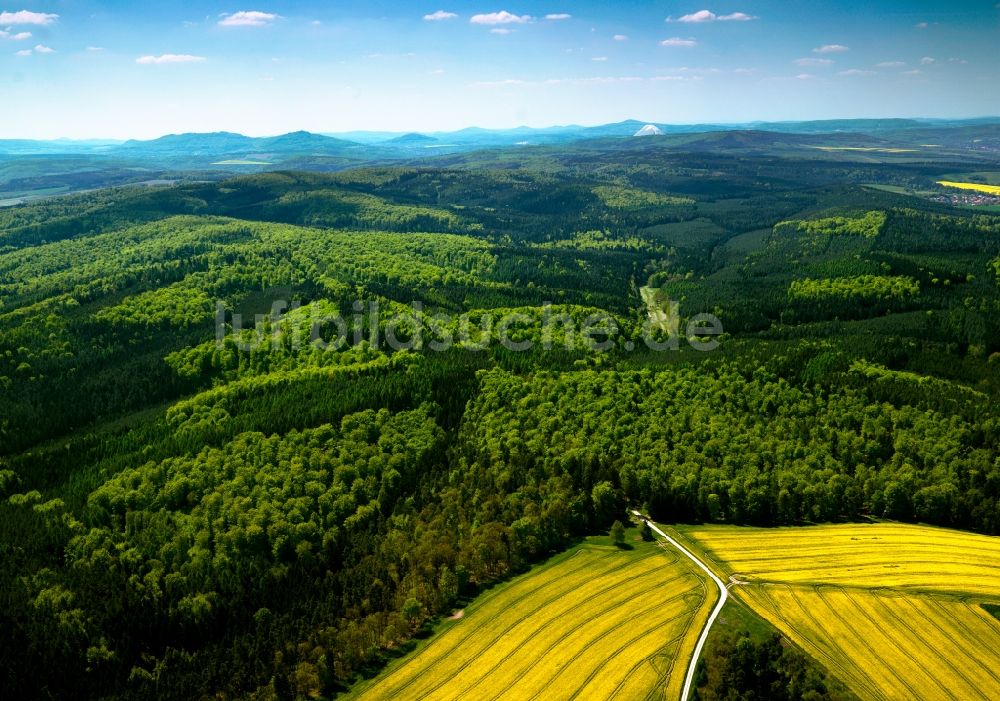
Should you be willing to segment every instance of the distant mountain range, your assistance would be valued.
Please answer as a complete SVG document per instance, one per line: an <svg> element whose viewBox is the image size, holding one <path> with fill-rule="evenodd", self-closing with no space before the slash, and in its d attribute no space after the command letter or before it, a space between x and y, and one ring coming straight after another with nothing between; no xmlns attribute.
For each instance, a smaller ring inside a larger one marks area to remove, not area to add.
<svg viewBox="0 0 1000 701"><path fill-rule="evenodd" d="M595 126L568 125L537 128L523 126L509 129L490 129L471 127L456 131L427 133L366 131L321 134L299 131L272 137L254 137L228 132L172 134L149 140L89 140L79 141L63 139L46 141L15 139L0 140L0 154L19 155L98 153L126 156L133 155L183 153L190 157L282 154L372 157L389 157L413 154L399 153L427 149L461 151L477 148L517 145L539 145L599 138L630 137L638 133L687 134L726 131L763 131L790 134L817 134L840 133L884 135L913 130L1000 125L1000 116L968 119L856 119L725 124L692 124L682 125L631 120Z"/></svg>
<svg viewBox="0 0 1000 701"><path fill-rule="evenodd" d="M0 207L54 194L132 183L182 179L213 179L227 174L279 170L332 171L363 165L433 163L443 166L477 162L479 152L500 149L528 149L540 153L546 149L619 150L656 148L675 152L766 153L786 157L867 160L884 157L944 159L955 163L994 158L1000 151L1000 116L959 120L921 119L858 119L791 122L759 122L738 125L710 124L673 125L632 120L596 126L565 125L542 128L487 129L474 127L448 132L357 132L322 134L300 131L269 137L253 137L231 132L173 134L150 140L37 141L16 139L0 140Z"/></svg>

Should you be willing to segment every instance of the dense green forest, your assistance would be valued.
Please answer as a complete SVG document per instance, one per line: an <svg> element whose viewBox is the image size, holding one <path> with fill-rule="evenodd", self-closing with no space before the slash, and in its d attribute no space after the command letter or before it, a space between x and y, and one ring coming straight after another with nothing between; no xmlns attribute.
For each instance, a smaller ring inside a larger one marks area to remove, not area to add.
<svg viewBox="0 0 1000 701"><path fill-rule="evenodd" d="M961 164L871 162L627 151L595 148L514 156L505 152L455 156L434 165L365 168L330 174L281 172L167 186L100 190L0 210L0 689L4 698L284 698L333 696L398 653L457 603L589 534L604 531L631 505L663 521L787 524L880 518L927 522L1000 535L1000 217L866 187L867 183L922 183ZM727 690L796 688L787 698L831 698L814 669L778 642L732 639L703 679L702 698L735 698ZM657 321L642 290L680 304L680 334L697 314L712 314L724 327L716 350L705 352L694 337L657 351L645 343ZM483 342L498 318L511 320L508 345Z"/></svg>
<svg viewBox="0 0 1000 701"><path fill-rule="evenodd" d="M856 697L834 679L816 669L804 654L793 647L784 645L780 635L773 633L762 640L756 640L744 630L740 635L729 633L709 651L700 666L697 687L693 697L697 701L755 701L762 698L771 701L854 701Z"/></svg>

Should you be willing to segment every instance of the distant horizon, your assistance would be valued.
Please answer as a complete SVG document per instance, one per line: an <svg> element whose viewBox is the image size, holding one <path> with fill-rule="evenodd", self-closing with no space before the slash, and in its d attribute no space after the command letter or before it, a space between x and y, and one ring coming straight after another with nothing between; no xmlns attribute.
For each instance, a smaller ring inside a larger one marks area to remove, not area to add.
<svg viewBox="0 0 1000 701"><path fill-rule="evenodd" d="M203 131L167 131L151 137L111 136L92 136L74 137L60 136L41 138L0 135L0 141L24 141L44 143L66 142L75 143L125 143L131 141L153 141L170 136L228 134L254 138L271 138L289 134L300 133L334 137L353 134L379 134L394 135L417 134L451 134L476 129L491 132L501 132L525 129L537 131L578 128L585 129L619 124L632 123L674 127L688 127L711 126L736 128L760 124L803 124L848 121L951 121L955 122L1000 120L1000 115L983 114L968 116L884 116L834 117L811 119L754 119L742 121L711 121L677 122L627 118L612 121L591 123L579 122L550 123L539 126L524 124L497 127L472 124L454 129L412 129L404 128L396 130L356 128L333 131L329 130L292 129L277 132L251 133L229 129L215 129Z"/></svg>

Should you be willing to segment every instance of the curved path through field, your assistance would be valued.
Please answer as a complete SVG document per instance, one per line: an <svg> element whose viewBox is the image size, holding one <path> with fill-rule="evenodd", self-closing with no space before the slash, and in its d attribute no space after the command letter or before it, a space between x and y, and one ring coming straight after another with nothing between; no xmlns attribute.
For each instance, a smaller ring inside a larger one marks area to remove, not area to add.
<svg viewBox="0 0 1000 701"><path fill-rule="evenodd" d="M707 620L700 636L688 667L680 701L686 701L690 695L698 662L712 625L720 613L728 598L728 591L723 581L719 578L699 559L681 544L661 530L656 524L646 519L640 512L633 510L633 515L646 524L656 533L667 541L693 562L715 582L720 592L720 597L715 607Z"/></svg>

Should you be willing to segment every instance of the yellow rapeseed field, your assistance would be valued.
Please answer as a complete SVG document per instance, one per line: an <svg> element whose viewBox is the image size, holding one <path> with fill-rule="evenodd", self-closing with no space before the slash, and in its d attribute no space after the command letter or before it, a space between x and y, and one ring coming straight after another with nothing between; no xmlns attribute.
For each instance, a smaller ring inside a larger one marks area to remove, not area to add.
<svg viewBox="0 0 1000 701"><path fill-rule="evenodd" d="M897 524L862 524L770 529L706 526L681 529L683 536L721 572L732 577L730 591L843 680L864 700L1000 699L1000 622L983 609L981 602L1000 602L1000 538L929 527Z"/></svg>
<svg viewBox="0 0 1000 701"><path fill-rule="evenodd" d="M450 621L413 653L391 664L378 678L357 687L348 697L354 699L524 699L677 699L698 634L714 602L701 577L675 553L647 543L637 543L632 551L588 543L488 592L467 608L461 619Z"/></svg>
<svg viewBox="0 0 1000 701"><path fill-rule="evenodd" d="M701 550L730 574L737 573L752 579L790 583L822 583L866 587L890 587L909 590L971 594L1000 595L1000 538L940 528L905 524L879 523L761 529L712 526L685 529L685 534L696 539Z"/></svg>
<svg viewBox="0 0 1000 701"><path fill-rule="evenodd" d="M944 181L937 181L937 184L941 186L981 192L992 195L1000 195L1000 186L975 183Z"/></svg>

